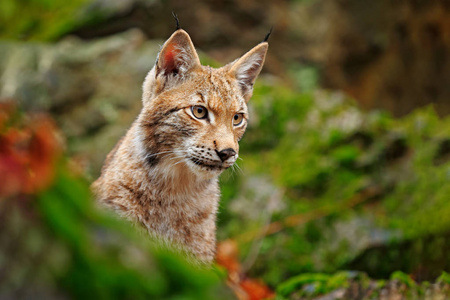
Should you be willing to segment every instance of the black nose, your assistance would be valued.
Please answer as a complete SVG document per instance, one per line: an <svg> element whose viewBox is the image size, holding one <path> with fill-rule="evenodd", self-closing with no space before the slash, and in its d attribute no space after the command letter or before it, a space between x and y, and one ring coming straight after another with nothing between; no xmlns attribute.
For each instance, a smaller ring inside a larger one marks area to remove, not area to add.
<svg viewBox="0 0 450 300"><path fill-rule="evenodd" d="M216 151L218 155L222 162L226 161L229 157L233 156L237 153L231 148L227 148L227 149L222 150L219 152L220 151Z"/></svg>

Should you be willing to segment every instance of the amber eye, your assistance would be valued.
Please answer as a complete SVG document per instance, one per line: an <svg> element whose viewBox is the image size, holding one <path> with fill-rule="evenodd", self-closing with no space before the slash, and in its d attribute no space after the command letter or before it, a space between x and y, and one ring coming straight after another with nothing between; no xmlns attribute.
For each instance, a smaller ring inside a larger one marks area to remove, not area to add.
<svg viewBox="0 0 450 300"><path fill-rule="evenodd" d="M236 126L240 125L242 123L243 119L243 115L242 113L238 113L233 116L233 125Z"/></svg>
<svg viewBox="0 0 450 300"><path fill-rule="evenodd" d="M192 106L191 109L193 115L198 119L205 119L207 116L208 112L206 108L202 106Z"/></svg>

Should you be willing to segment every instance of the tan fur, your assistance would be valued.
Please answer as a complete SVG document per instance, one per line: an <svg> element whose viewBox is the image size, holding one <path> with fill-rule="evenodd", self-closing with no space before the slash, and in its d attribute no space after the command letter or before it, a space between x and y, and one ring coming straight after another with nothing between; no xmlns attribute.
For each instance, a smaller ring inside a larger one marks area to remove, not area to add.
<svg viewBox="0 0 450 300"><path fill-rule="evenodd" d="M268 46L265 41L234 62L217 70L207 66L201 66L193 45L187 33L180 29L175 32L163 46L155 65L146 77L143 87L143 109L127 133L110 153L107 158L100 178L91 186L99 202L115 211L121 216L145 227L151 235L178 246L191 253L202 262L209 263L214 259L215 251L216 216L220 194L218 183L218 177L221 172L235 163L239 147L238 142L244 133L248 117L246 104L251 96L253 84L262 67ZM191 106L202 105L208 110L208 119L198 119L192 114ZM222 160L219 152L225 149L233 149L236 154ZM245 115L242 124L238 126L233 126L233 118L238 113Z"/></svg>

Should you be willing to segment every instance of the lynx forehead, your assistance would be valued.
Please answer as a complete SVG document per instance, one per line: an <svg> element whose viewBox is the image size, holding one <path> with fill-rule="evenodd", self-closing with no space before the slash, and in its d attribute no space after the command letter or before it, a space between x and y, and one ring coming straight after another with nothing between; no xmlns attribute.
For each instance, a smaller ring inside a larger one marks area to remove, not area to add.
<svg viewBox="0 0 450 300"><path fill-rule="evenodd" d="M189 35L179 28L163 45L154 66L147 75L143 85L143 108L127 133L108 155L100 177L92 186L99 202L127 219L141 224L150 234L190 253L201 262L209 263L213 260L215 252L215 223L219 198L218 177L222 171L234 164L238 156L239 148L238 143L245 131L248 117L247 104L251 96L254 82L262 67L269 44L264 41L235 61L219 69L201 65Z"/></svg>

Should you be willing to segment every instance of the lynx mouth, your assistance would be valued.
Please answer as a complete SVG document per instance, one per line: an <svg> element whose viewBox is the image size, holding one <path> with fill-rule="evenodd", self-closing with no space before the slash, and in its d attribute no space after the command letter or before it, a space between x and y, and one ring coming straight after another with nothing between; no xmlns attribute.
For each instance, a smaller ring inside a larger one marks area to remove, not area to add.
<svg viewBox="0 0 450 300"><path fill-rule="evenodd" d="M196 165L205 168L209 170L224 170L229 167L227 167L222 165L216 164L210 164L206 163L203 161L196 158L190 158L190 160Z"/></svg>

